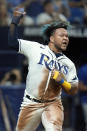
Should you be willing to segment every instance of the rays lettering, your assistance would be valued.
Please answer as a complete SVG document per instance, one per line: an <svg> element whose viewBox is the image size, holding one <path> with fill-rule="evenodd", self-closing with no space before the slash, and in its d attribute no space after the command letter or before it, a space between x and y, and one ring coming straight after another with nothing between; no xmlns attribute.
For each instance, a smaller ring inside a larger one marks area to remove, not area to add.
<svg viewBox="0 0 87 131"><path fill-rule="evenodd" d="M61 61L61 63L56 59L52 59L52 57L50 57L45 54L42 54L41 52L41 56L39 61L38 64L43 65L45 65L47 69L51 70L56 69L65 74L66 76L68 73L68 66L67 65L63 65Z"/></svg>

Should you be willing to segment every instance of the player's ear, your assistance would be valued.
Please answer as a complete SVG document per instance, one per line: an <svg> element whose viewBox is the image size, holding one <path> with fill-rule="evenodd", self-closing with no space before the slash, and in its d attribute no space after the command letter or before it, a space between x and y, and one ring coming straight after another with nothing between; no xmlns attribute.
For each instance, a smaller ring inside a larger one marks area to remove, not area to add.
<svg viewBox="0 0 87 131"><path fill-rule="evenodd" d="M54 43L54 37L52 36L50 36L50 42Z"/></svg>

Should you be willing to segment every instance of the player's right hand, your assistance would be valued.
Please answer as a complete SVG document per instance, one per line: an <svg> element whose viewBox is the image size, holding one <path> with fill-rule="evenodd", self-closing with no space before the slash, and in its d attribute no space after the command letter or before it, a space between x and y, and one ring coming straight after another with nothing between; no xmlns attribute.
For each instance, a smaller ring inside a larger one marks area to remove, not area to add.
<svg viewBox="0 0 87 131"><path fill-rule="evenodd" d="M25 9L21 7L17 7L14 9L13 16L17 16L24 15L27 13L23 10Z"/></svg>
<svg viewBox="0 0 87 131"><path fill-rule="evenodd" d="M17 25L18 25L20 21L26 13L24 10L24 8L18 7L17 7L14 9L12 21L11 23Z"/></svg>

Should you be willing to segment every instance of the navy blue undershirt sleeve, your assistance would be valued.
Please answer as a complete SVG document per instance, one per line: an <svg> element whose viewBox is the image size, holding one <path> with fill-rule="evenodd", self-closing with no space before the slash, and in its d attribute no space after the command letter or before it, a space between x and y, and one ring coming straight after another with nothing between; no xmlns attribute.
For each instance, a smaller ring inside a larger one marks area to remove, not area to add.
<svg viewBox="0 0 87 131"><path fill-rule="evenodd" d="M11 24L8 32L8 42L9 48L10 46L13 50L18 51L19 51L19 45L18 36L17 29L17 25L13 24Z"/></svg>

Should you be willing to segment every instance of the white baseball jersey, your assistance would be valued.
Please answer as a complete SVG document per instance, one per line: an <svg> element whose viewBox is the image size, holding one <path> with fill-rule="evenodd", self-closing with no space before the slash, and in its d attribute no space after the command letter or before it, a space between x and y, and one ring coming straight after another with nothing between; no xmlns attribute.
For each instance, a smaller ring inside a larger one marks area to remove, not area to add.
<svg viewBox="0 0 87 131"><path fill-rule="evenodd" d="M28 73L26 81L26 87L25 92L30 95L34 97L34 98L41 99L51 99L53 98L61 95L61 88L58 87L58 83L53 80L54 79L49 79L47 91L46 89L46 93L45 91L46 85L47 85L48 77L50 71L55 68L64 74L66 80L71 83L75 83L79 81L78 80L76 73L76 69L74 63L67 57L62 53L61 53L56 56L54 52L50 49L48 45L43 45L37 42L28 41L20 39L19 40L19 53L21 53L28 57ZM44 93L45 92L45 95Z"/></svg>

